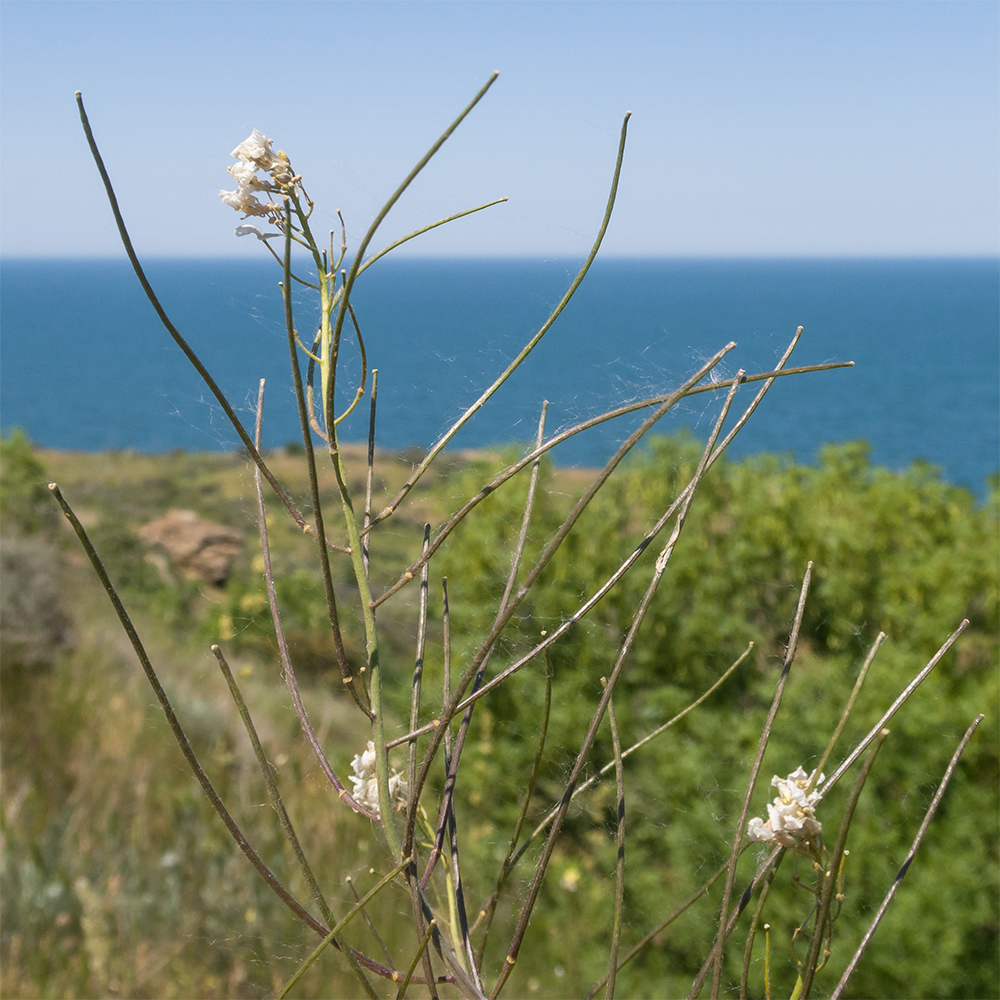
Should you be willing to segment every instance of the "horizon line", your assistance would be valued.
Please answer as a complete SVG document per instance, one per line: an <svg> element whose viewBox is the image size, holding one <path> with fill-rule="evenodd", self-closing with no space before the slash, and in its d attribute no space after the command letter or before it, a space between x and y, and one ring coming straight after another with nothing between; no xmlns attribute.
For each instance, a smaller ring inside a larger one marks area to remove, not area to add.
<svg viewBox="0 0 1000 1000"><path fill-rule="evenodd" d="M792 253L788 252L760 253L625 253L607 252L599 255L597 260L634 261L813 261L880 260L912 261L929 260L1000 261L1000 250L991 252L923 252L919 253L883 252ZM508 254L466 253L438 253L432 254L400 253L388 259L397 261L420 262L431 261L574 261L586 254L554 253L541 252ZM129 262L125 254L88 254L84 255L17 253L0 252L0 261L34 261L45 262L60 261ZM240 254L181 254L151 252L143 255L143 260L206 262L236 262L271 261L271 257L263 256L255 258Z"/></svg>

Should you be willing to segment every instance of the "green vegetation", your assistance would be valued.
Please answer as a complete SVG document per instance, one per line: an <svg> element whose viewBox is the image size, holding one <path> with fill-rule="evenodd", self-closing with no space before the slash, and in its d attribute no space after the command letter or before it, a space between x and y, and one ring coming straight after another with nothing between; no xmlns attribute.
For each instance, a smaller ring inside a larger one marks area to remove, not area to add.
<svg viewBox="0 0 1000 1000"><path fill-rule="evenodd" d="M815 468L768 456L716 465L707 476L616 693L615 709L626 748L684 708L754 642L753 655L704 705L624 763L628 838L623 953L695 891L727 857L752 757L777 676L807 559L816 562L800 646L752 806L761 815L769 776L816 765L866 653L880 629L888 633L832 762L840 760L965 616L971 625L893 722L851 830L843 903L818 995L832 987L898 869L954 747L976 713L986 712L922 847L845 996L976 997L997 995L998 518L997 491L983 506L921 465L900 475L870 466L863 444L827 447ZM18 624L4 584L2 996L242 997L273 994L316 943L248 866L200 794L70 533L51 516L46 477L74 498L137 622L197 752L258 851L301 899L309 896L287 852L238 717L206 644L219 640L234 668L314 870L337 913L371 885L370 862L381 850L371 823L339 805L305 744L281 681L263 596L259 542L251 537L223 589L164 573L146 562L134 529L174 506L244 529L253 497L247 461L226 455L37 455L21 435L3 444L4 550L30 540L35 577L50 581L35 607L65 608L66 628L8 667L6 638ZM510 986L512 996L583 996L606 972L615 865L613 776L575 800ZM493 675L578 608L642 538L654 513L692 473L701 445L678 436L655 439L593 503L507 631L489 666ZM535 752L546 678L540 660L494 691L476 711L458 787L465 890L472 914L491 892ZM631 574L551 650L552 716L526 828L531 829L556 801L655 558L654 545ZM368 730L342 687L329 646L322 591L310 571L315 550L276 505L270 518L279 596L307 707L332 763L344 773ZM520 524L526 485L519 476L489 497L435 558L433 580L448 577L454 674L492 621ZM373 544L371 577L377 594L419 550L423 519L438 525L500 466L498 458L459 455L422 484L414 505ZM722 883L618 973L619 996L685 996L709 945ZM404 733L412 678L416 585L380 612L390 737ZM788 938L809 911L810 897L779 877L769 898L772 992L787 996L795 983ZM579 471L545 467L525 562L557 527L586 480ZM403 896L382 894L370 911L396 963L406 963L413 920ZM330 952L296 985L296 996L357 996L358 982ZM530 849L501 908L488 946L500 962L532 859ZM407 477L409 463L387 454L379 457L376 505ZM306 492L295 456L274 454L268 462L295 497ZM426 722L443 679L439 645L425 664ZM820 805L831 839L849 789L845 784ZM613 758L606 726L591 751L591 774ZM431 631L442 631L439 582L430 590ZM742 945L727 953L726 977L738 980ZM752 848L740 862L739 893L759 856ZM354 944L378 955L378 946L355 927ZM359 610L343 598L346 637ZM340 555L333 575L349 579L348 559ZM764 995L760 971L750 977L756 995Z"/></svg>
<svg viewBox="0 0 1000 1000"><path fill-rule="evenodd" d="M44 479L44 470L24 432L18 428L0 441L0 470L3 476L0 491L0 514L4 543L0 552L0 603L3 625L0 635L0 670L6 683L13 684L21 674L45 667L68 640L68 619L63 609L57 581L56 561L50 538L58 517Z"/></svg>
<svg viewBox="0 0 1000 1000"><path fill-rule="evenodd" d="M927 848L936 865L918 861L880 934L906 942L907 962L891 946L867 955L851 987L858 996L977 997L997 992L997 701L998 570L997 493L984 508L921 464L900 475L869 466L864 443L827 446L814 469L767 456L719 465L703 482L680 543L640 632L630 667L617 688L616 709L628 745L682 709L754 640L754 663L626 768L631 803L629 901L634 912L665 916L724 860L766 709L774 689L804 567L810 558L816 566L792 678L764 763L763 776L816 765L867 650L881 629L889 634L841 743L851 747L965 616L971 625L957 646L895 721L865 794L867 807L852 828L844 910L836 927L833 966L844 963L899 866L954 745L979 711L989 718L961 765L961 778ZM561 550L518 625L525 638L556 626L611 573L648 528L647 518L691 476L702 446L684 437L660 439L593 503L582 530ZM654 552L638 567L591 614L586 627L555 648L551 743L568 748L565 761L555 754L538 802L539 812L550 802L600 692L596 679L607 672L652 570ZM610 926L608 874L614 870L611 776L567 830L563 865L589 874L552 924L559 934L606 941ZM497 496L485 521L470 527L437 568L449 577L453 624L489 615L488 591L505 571L522 500ZM537 670L495 693L481 771L485 787L502 790L535 750L531 736L516 720L537 718L544 685ZM619 976L623 995L685 996L704 953L704 909ZM788 928L772 932L772 967L787 966L787 933L809 913L800 893L772 897L769 913L785 912ZM567 992L573 996L601 976L605 953L595 946L592 963ZM607 730L591 755L594 770L612 759ZM823 803L836 816L847 788ZM773 980L788 995L795 982ZM541 538L554 529L538 520Z"/></svg>

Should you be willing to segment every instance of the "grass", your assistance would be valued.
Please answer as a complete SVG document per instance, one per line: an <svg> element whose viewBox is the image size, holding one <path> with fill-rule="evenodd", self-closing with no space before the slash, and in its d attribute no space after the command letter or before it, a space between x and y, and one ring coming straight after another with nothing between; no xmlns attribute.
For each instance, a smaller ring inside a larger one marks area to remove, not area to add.
<svg viewBox="0 0 1000 1000"><path fill-rule="evenodd" d="M72 640L47 664L3 666L3 929L0 995L14 997L250 997L274 994L315 944L238 853L188 772L104 595L68 531L61 524L33 534L48 537ZM45 473L78 505L122 589L159 674L211 779L263 857L301 900L309 897L282 840L240 721L208 647L227 615L234 634L224 645L300 837L335 912L343 912L379 878L370 865L382 850L370 822L339 807L301 734L267 633L244 603L261 586L252 534L226 589L159 577L133 541L136 527L176 506L243 528L252 516L249 461L234 454L153 455L40 452ZM748 753L773 681L766 639L757 666L717 710L707 705L668 742L626 763L631 838L624 948L697 886L699 873L721 862L724 840L718 819L738 808L739 788L725 761ZM510 996L582 996L599 976L603 955L565 942L601 941L614 862L614 790L606 781L571 810L532 924L533 938L509 983ZM863 845L903 838L887 810L925 796L927 728L944 734L982 703L995 669L995 646L980 627L943 675L947 699L928 692L893 728L903 757L887 759L876 809L857 823L859 860L848 863L849 904L880 895L897 849L867 855ZM918 860L899 905L887 923L887 940L905 930L920 951L928 898L963 898L967 932L932 931L941 966L922 996L971 996L990 975L979 963L990 953L987 879L995 863L977 854L941 854L952 840L934 827L926 867ZM496 833L510 824L503 760L534 751L523 721L538 718L539 677L525 677L484 703L468 746L461 804L468 889L479 899L505 848ZM782 764L805 753L838 709L830 694L851 677L852 659L828 646L829 616L824 613L803 638L795 680L773 741ZM306 623L291 636L306 706L329 758L343 775L369 730L344 692L323 631ZM449 453L373 550L373 578L384 583L419 549L423 518L439 524L473 483L487 480L500 455ZM592 692L587 684L611 617L557 661L557 710L551 724L552 762L541 772L529 819L534 824L560 792L566 760ZM691 983L688 953L703 953L714 902L671 927L670 935L618 975L620 995L684 995ZM615 703L626 729L640 735L685 703L681 685L649 680L672 628L653 618L642 663ZM379 615L389 671L390 732L401 723L412 662L415 602L405 591ZM489 572L489 555L508 551L501 533L512 530L499 495L479 526L442 565L458 582L464 568L477 565L455 607L472 608L476 577ZM961 808L947 820L968 846L977 836L974 817L995 798L989 745L975 744L962 767L977 777L958 781ZM282 511L269 517L280 583L311 567L315 551ZM296 985L297 997L358 996L358 983L337 955L329 951ZM387 894L369 910L396 965L403 965L413 916ZM549 469L539 517L559 517L584 485L585 471ZM375 506L404 482L414 458L380 454ZM867 687L887 699L915 658L890 648L881 672ZM679 554L678 574L733 611L732 600ZM294 452L268 457L297 500L305 493ZM633 531L639 492L626 480L616 504L626 533ZM509 927L525 888L519 877L497 914L497 927ZM894 973L890 955L865 982L884 996ZM540 593L531 615L547 614L540 601L561 601L562 570L556 566L551 590ZM377 958L381 948L369 933L355 927L350 941ZM746 497L753 494L752 463L733 468ZM840 958L855 932L850 913L840 920ZM687 556L698 560L710 533L699 527ZM869 726L875 706L859 708L851 729ZM428 663L428 683L440 681L440 664ZM456 617L456 657L465 640ZM730 487L727 472L717 486L723 499Z"/></svg>
<svg viewBox="0 0 1000 1000"><path fill-rule="evenodd" d="M55 557L72 639L51 665L5 670L3 688L4 860L2 996L242 997L272 994L314 945L234 847L185 767L105 595L69 532L56 533ZM121 580L141 635L205 768L259 850L302 898L306 892L288 862L239 718L199 625L225 600L225 592L208 585L160 582L149 568L137 572L134 529L176 506L229 525L246 526L253 480L249 460L230 454L42 453L46 473L78 504L81 519L101 542L112 574ZM368 861L376 847L370 822L338 807L306 744L267 647L243 647L230 659L310 859L340 910L371 881ZM303 698L328 755L342 773L367 737L367 726L344 694L329 650L304 680ZM487 464L497 456L457 454L445 460L390 536L383 533L373 566L395 566L418 553L423 517L438 519L449 503L449 475ZM282 573L313 565L314 549L283 513L273 518L272 540ZM298 986L302 996L352 996L358 985L330 953ZM394 495L413 467L406 455L380 455L376 499ZM307 494L296 454L268 455L272 467L298 498ZM378 903L370 910L384 936L402 935L409 917ZM401 647L412 640L412 619L394 621L387 615L382 625ZM252 576L252 535L233 576ZM560 484L572 491L580 474L568 470Z"/></svg>

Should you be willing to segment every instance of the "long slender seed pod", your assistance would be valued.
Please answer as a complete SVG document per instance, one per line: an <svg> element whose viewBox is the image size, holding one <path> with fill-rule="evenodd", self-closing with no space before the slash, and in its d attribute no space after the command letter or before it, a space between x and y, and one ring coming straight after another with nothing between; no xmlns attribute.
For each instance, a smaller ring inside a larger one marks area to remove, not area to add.
<svg viewBox="0 0 1000 1000"><path fill-rule="evenodd" d="M308 531L312 530L295 506L285 490L267 466L228 400L195 352L179 332L167 315L147 278L136 253L119 207L114 189L95 140L83 103L81 92L77 91L76 98L82 125L92 154L105 187L106 192L125 251L143 290L154 309L161 323L201 377L220 405L256 465L293 518L302 529Z"/></svg>

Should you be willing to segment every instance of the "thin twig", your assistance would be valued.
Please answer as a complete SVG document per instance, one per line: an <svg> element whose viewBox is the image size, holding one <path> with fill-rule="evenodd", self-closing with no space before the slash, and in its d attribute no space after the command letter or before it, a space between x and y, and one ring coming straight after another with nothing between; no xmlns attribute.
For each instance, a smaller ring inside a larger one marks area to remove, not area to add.
<svg viewBox="0 0 1000 1000"><path fill-rule="evenodd" d="M384 940L378 930L367 909L363 908L361 911L362 916L369 931L375 940L387 962L394 967L395 963L393 958ZM345 880L356 902L360 902L360 896L352 878L349 874Z"/></svg>
<svg viewBox="0 0 1000 1000"><path fill-rule="evenodd" d="M477 923L481 919L484 925L477 955L477 962L481 966L491 925L502 890L509 875L531 841L534 834L515 852L522 827L526 818L541 766L551 714L552 686L552 670L549 656L545 654L545 697L539 729L539 738L533 763L529 773L520 812L511 836L506 858L499 871L496 885L486 905L481 909Z"/></svg>
<svg viewBox="0 0 1000 1000"><path fill-rule="evenodd" d="M484 925L477 954L477 963L481 966L491 925L502 888L511 869L517 842L525 820L541 763L550 718L552 678L551 665L546 655L545 664L545 698L536 753L529 776L520 812L510 839L507 855L499 871L496 885L486 904L480 910L476 923L483 921ZM539 455L533 465L520 529L504 591L498 606L498 615L503 613L513 591L527 539L539 479L541 459ZM536 435L536 446L542 443L548 406L546 399L542 405ZM472 705L465 712L459 738L464 739L464 732L471 717ZM484 660L483 666L474 682L474 689L481 684L488 660Z"/></svg>
<svg viewBox="0 0 1000 1000"><path fill-rule="evenodd" d="M504 591L499 602L494 623L505 613L516 581L527 539L540 473L540 458L533 465L520 529ZM470 727L474 705L470 705L465 711L458 730L453 755L447 743L450 734L446 734L446 756L449 760L446 770L446 782L440 810L439 830L443 830L445 816L452 807L458 772L467 734ZM437 861L441 843L435 843L420 884L425 887ZM489 662L489 654L482 661L473 681L472 690L477 690L481 684ZM544 434L544 427L548 404L545 400L542 408L535 440L540 441ZM443 713L447 710L448 698L442 708ZM450 666L450 656L446 653L446 661Z"/></svg>
<svg viewBox="0 0 1000 1000"><path fill-rule="evenodd" d="M625 115L621 128L616 163L603 219L594 243L586 260L562 298L543 325L497 378L431 448L388 507L376 518L376 522L382 520L395 510L440 452L474 414L479 411L500 387L523 362L557 320L583 281L597 255L609 225L616 199L623 161L628 123L631 113Z"/></svg>
<svg viewBox="0 0 1000 1000"><path fill-rule="evenodd" d="M902 882L934 816L955 770L959 760L974 732L985 716L980 713L967 730L951 758L937 790L926 812L920 827L911 847L892 884L837 985L831 995L830 1000L838 1000L883 917L891 904Z"/></svg>
<svg viewBox="0 0 1000 1000"><path fill-rule="evenodd" d="M421 571L420 597L414 669L411 694L410 727L415 729L419 716L426 638L429 565L425 562ZM419 808L419 797L416 793L416 743L412 742L408 748L407 781L407 797L406 810L408 819L412 814L415 821ZM407 871L407 882L410 893L415 926L418 931L423 925L425 916L416 875L416 866L413 862L413 871ZM425 943L416 954L424 964L426 980L430 983L431 998L436 997L431 954L425 946L431 935L438 933L433 916L429 921L425 934ZM424 524L424 548L429 544L430 524Z"/></svg>
<svg viewBox="0 0 1000 1000"><path fill-rule="evenodd" d="M376 413L378 382L378 368L372 368L372 383L370 405L366 484L363 523L363 556L365 571L369 572L370 554L370 539L366 532L371 520L371 504L373 487Z"/></svg>
<svg viewBox="0 0 1000 1000"><path fill-rule="evenodd" d="M753 649L755 644L751 641L744 652L734 661L718 679L696 699L669 720L661 725L621 753L623 760L659 736L699 706L719 688L746 659ZM610 761L579 787L578 793L583 792L597 782L608 772L614 768L614 761Z"/></svg>
<svg viewBox="0 0 1000 1000"><path fill-rule="evenodd" d="M415 657L411 696L409 724L411 730L416 728L419 720L419 714L425 651L428 603L428 587L429 565L425 562L421 571L421 579ZM407 782L408 795L407 812L416 808L416 798L412 795L416 774L416 741L409 743ZM424 523L424 549L429 545L430 531L430 523Z"/></svg>
<svg viewBox="0 0 1000 1000"><path fill-rule="evenodd" d="M710 889L713 884L723 875L727 868L728 861L715 871L713 875L694 893L667 917L646 934L619 962L617 966L618 972L635 957L668 926L676 920ZM592 1000L606 983L607 977L600 979L592 988L584 1000Z"/></svg>
<svg viewBox="0 0 1000 1000"><path fill-rule="evenodd" d="M337 350L353 286L362 266L365 253L381 223L412 182L484 96L496 80L498 73L494 72L486 83L410 172L379 211L359 245L341 290L341 299L335 326L332 335L333 351ZM331 436L331 447L334 443L334 393L336 372L334 364L330 372L330 376L325 386L324 409L327 429Z"/></svg>
<svg viewBox="0 0 1000 1000"><path fill-rule="evenodd" d="M660 735L700 705L725 682L728 678L744 661L754 647L754 643L750 642L747 649L740 656L707 690L673 717L623 752L623 760ZM538 824L512 859L511 865L516 863L534 840L543 832L558 812L557 804ZM615 766L612 760L606 764L597 772L576 788L573 793L574 798L591 788L610 770Z"/></svg>
<svg viewBox="0 0 1000 1000"><path fill-rule="evenodd" d="M387 874L359 901L355 903L345 915L327 934L322 942L304 961L295 973L278 994L278 1000L283 1000L298 980L319 957L328 945L332 943L334 939L354 916L364 908L371 899L389 885L408 863L410 859L404 859ZM377 997L367 980L363 980L371 997Z"/></svg>
<svg viewBox="0 0 1000 1000"><path fill-rule="evenodd" d="M804 1000L808 1000L816 972L825 964L825 959L821 964L821 949L832 933L832 922L830 911L837 885L836 873L840 870L845 857L847 837L861 795L880 749L890 732L883 728L875 741L856 779L845 807L834 848L830 856L829 865L822 873L822 889L816 912L810 948L801 974L801 986L798 994Z"/></svg>
<svg viewBox="0 0 1000 1000"><path fill-rule="evenodd" d="M812 792L814 785L818 782L824 766L832 753L845 726L877 652L887 637L886 633L879 632L860 670L851 693L842 712L839 720L824 752L815 768L806 791Z"/></svg>
<svg viewBox="0 0 1000 1000"><path fill-rule="evenodd" d="M904 689L869 732L826 781L818 793L820 798L826 795L834 786L840 778L863 752L939 662L969 624L969 619L964 619L926 665Z"/></svg>
<svg viewBox="0 0 1000 1000"><path fill-rule="evenodd" d="M310 722L303 702L290 656L281 620L271 566L268 533L262 484L259 472L255 472L255 484L258 512L259 530L264 568L264 575L269 606L284 677L293 701L294 709L316 759L331 785L335 788L340 798L354 810L375 821L379 819L379 815L357 802L346 789L333 770ZM259 400L257 413L261 413L261 404ZM263 380L261 380L261 394L263 391Z"/></svg>
<svg viewBox="0 0 1000 1000"><path fill-rule="evenodd" d="M402 1000L406 993L406 990L412 978L417 965L426 951L427 946L436 927L435 921L431 920L428 924L427 928L415 953L403 977L396 995L397 1000Z"/></svg>
<svg viewBox="0 0 1000 1000"><path fill-rule="evenodd" d="M358 385L353 399L346 409L340 416L336 417L334 423L338 425L349 416L363 397L367 380L367 353L362 333L353 307L348 302L348 311L355 331L359 349L361 366L362 370Z"/></svg>
<svg viewBox="0 0 1000 1000"><path fill-rule="evenodd" d="M749 924L740 983L740 1000L746 1000L752 955L756 932L766 901L770 893L778 869L782 860L787 855L783 850L777 857L775 864L770 868L763 887L758 896L758 902ZM769 997L768 986L768 963L765 957L765 991ZM765 936L765 951L768 949L768 938ZM765 924L765 932L769 925Z"/></svg>
<svg viewBox="0 0 1000 1000"><path fill-rule="evenodd" d="M606 991L606 1000L613 1000L617 970L617 964L623 921L626 830L624 782L621 742L612 697L608 703L608 717L611 731L616 783L617 820L616 838L617 852L614 914Z"/></svg>
<svg viewBox="0 0 1000 1000"><path fill-rule="evenodd" d="M560 809L552 823L516 926L507 957L490 997L497 997L514 966L534 905L537 900L548 864L575 788L608 705L643 620L678 540L699 483L707 470L710 457L739 385L738 379L730 390L711 433L688 491L677 515L674 527L666 544L657 558L653 576L635 613L628 632L620 647L615 664L581 745L560 801Z"/></svg>
<svg viewBox="0 0 1000 1000"><path fill-rule="evenodd" d="M93 157L101 177L125 251L143 290L154 309L161 323L201 377L216 399L233 426L247 451L282 503L302 530L312 533L314 529L304 519L284 489L267 466L228 400L198 356L172 323L151 286L139 261L119 207L114 189L95 140L83 103L81 92L76 90L75 94L82 125Z"/></svg>
<svg viewBox="0 0 1000 1000"><path fill-rule="evenodd" d="M414 231L389 244L380 251L364 261L357 271L359 275L365 271L377 261L400 246L436 228L508 201L508 197L501 197L475 207L452 214Z"/></svg>
<svg viewBox="0 0 1000 1000"><path fill-rule="evenodd" d="M265 755L248 708L221 648L214 643L211 648L236 705L251 743L252 748L264 779L269 798L276 813L285 836L290 845L309 888L326 921L331 925L335 919L309 864L276 784L272 767ZM340 949L340 942L335 942L336 948Z"/></svg>
<svg viewBox="0 0 1000 1000"><path fill-rule="evenodd" d="M810 560L806 569L776 691L761 733L755 758L752 765L734 837L720 911L717 937L708 961L694 984L690 996L691 1000L697 996L710 961L713 968L712 997L717 1000L720 985L722 962L727 931L728 909L734 883L745 823L754 789L773 725L780 705L797 648L797 644L811 580L813 564Z"/></svg>
<svg viewBox="0 0 1000 1000"><path fill-rule="evenodd" d="M229 812L197 758L126 610L83 526L55 483L48 486L77 535L116 612L158 701L171 731L183 754L210 802L236 843L271 888L296 916L318 933L327 934L326 928L318 921L295 899L256 853Z"/></svg>

